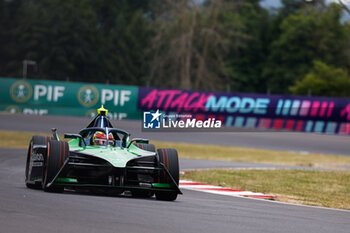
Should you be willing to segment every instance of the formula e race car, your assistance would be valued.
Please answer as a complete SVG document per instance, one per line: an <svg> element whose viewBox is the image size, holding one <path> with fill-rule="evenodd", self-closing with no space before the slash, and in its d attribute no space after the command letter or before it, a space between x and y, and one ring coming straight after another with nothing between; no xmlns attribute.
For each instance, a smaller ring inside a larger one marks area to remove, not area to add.
<svg viewBox="0 0 350 233"><path fill-rule="evenodd" d="M27 155L25 174L25 183L28 188L42 189L48 192L62 192L66 189L78 191L91 191L102 192L106 194L117 194L127 193L137 197L150 197L155 195L156 199L171 201L175 200L178 194L182 194L179 188L179 168L178 155L176 149L158 149L156 152L154 144L148 144L148 139L135 138L130 140L130 134L123 130L113 127L107 116L108 111L102 107L97 111L98 115L91 121L89 125L77 134L64 134L64 138L71 140L67 142L59 139L56 129L52 129L53 137L41 136L33 136L30 142Z"/></svg>

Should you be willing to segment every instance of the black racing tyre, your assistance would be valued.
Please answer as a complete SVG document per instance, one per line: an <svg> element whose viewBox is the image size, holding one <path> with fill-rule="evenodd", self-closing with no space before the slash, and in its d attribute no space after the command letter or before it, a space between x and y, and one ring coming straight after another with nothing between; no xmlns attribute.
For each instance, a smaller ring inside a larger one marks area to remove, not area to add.
<svg viewBox="0 0 350 233"><path fill-rule="evenodd" d="M32 137L33 144L40 145L47 145L47 144L51 139L52 141L52 138L47 136L40 136L36 135Z"/></svg>
<svg viewBox="0 0 350 233"><path fill-rule="evenodd" d="M131 190L131 193L133 197L140 198L149 198L153 196L154 195L154 191L146 190Z"/></svg>
<svg viewBox="0 0 350 233"><path fill-rule="evenodd" d="M131 193L133 197L144 198L148 198L153 196L154 194L154 192L153 191L145 190L131 190ZM151 152L155 152L155 145L151 144L135 143L134 145L143 150L149 151Z"/></svg>
<svg viewBox="0 0 350 233"><path fill-rule="evenodd" d="M154 152L156 151L155 146L156 145L151 144L135 143L134 145L143 150L150 151L150 152Z"/></svg>
<svg viewBox="0 0 350 233"><path fill-rule="evenodd" d="M159 163L162 163L167 169L173 178L177 185L179 184L179 163L177 151L174 149L158 149L157 151L159 159ZM167 191L159 191L155 193L156 195L156 199L161 200L172 201L176 200L178 194L177 192ZM165 183L172 184L171 178L167 175L166 171L160 171L159 174L159 183Z"/></svg>
<svg viewBox="0 0 350 233"><path fill-rule="evenodd" d="M51 192L63 192L64 188L63 186L55 186L51 185L50 187L46 187L46 185L52 181L57 174L66 159L69 155L69 146L67 142L52 140L48 143L46 165L44 169L43 180L42 187L44 191Z"/></svg>
<svg viewBox="0 0 350 233"><path fill-rule="evenodd" d="M37 135L33 136L29 144L28 150L27 153L26 167L25 172L25 183L28 188L37 189L41 189L41 184L39 183L28 183L29 176L30 160L32 156L32 151L33 145L41 145L46 146L47 144L51 139L51 138L47 136L42 136Z"/></svg>

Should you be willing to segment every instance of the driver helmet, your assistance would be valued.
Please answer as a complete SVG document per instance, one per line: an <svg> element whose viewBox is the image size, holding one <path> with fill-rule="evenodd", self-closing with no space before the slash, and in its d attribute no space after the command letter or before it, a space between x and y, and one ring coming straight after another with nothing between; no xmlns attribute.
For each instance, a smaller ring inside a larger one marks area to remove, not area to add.
<svg viewBox="0 0 350 233"><path fill-rule="evenodd" d="M100 131L98 131L94 133L93 140L93 145L106 145L107 143L107 139L106 134ZM109 143L109 145L113 145L114 143L114 138L112 134L113 133L109 133L108 137Z"/></svg>

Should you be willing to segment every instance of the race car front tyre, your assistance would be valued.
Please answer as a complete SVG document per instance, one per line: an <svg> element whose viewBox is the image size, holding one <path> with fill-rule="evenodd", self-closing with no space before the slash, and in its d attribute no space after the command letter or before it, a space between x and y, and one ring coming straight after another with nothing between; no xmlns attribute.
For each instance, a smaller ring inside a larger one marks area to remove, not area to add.
<svg viewBox="0 0 350 233"><path fill-rule="evenodd" d="M177 151L174 149L158 149L157 151L159 159L159 163L163 164L166 169L167 169L177 185L179 184L179 163ZM157 191L155 194L157 199L159 200L172 201L176 200L178 193L173 191ZM171 179L165 170L161 170L159 173L159 183L166 183L171 185L173 183Z"/></svg>
<svg viewBox="0 0 350 233"><path fill-rule="evenodd" d="M46 165L44 169L43 180L42 187L44 191L49 192L63 192L64 188L63 186L58 186L52 185L49 187L47 187L48 184L53 181L53 180L61 168L64 163L64 161L68 158L69 154L69 146L67 142L51 140L48 144L47 152Z"/></svg>
<svg viewBox="0 0 350 233"><path fill-rule="evenodd" d="M30 180L30 173L32 169L32 165L33 165L31 160L33 151L33 146L36 145L46 146L48 142L49 142L51 138L46 136L40 136L36 135L34 136L33 136L29 144L27 155L26 165L25 174L25 183L28 188L35 189L41 189L41 184L39 183L30 183L29 178Z"/></svg>
<svg viewBox="0 0 350 233"><path fill-rule="evenodd" d="M135 143L135 147L136 146L141 149L144 150L152 152L155 152L156 151L155 146L156 145L151 144Z"/></svg>
<svg viewBox="0 0 350 233"><path fill-rule="evenodd" d="M153 196L154 194L154 192L149 190L131 190L131 193L133 197L140 198L149 198Z"/></svg>

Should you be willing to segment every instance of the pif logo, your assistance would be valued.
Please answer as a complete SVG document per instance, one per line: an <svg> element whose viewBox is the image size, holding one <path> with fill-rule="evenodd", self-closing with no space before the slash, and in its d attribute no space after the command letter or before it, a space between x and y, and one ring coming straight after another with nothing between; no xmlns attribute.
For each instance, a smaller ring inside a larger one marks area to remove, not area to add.
<svg viewBox="0 0 350 233"><path fill-rule="evenodd" d="M20 113L21 111L21 110L18 106L14 105L9 105L11 106L6 107L5 111L13 114L16 113Z"/></svg>
<svg viewBox="0 0 350 233"><path fill-rule="evenodd" d="M94 118L96 115L96 110L92 109L90 110L89 110L85 113L85 117L86 116L90 118Z"/></svg>
<svg viewBox="0 0 350 233"><path fill-rule="evenodd" d="M14 83L13 84L10 89L10 95L12 99L16 102L21 103L27 102L32 96L32 91L33 93L32 87L28 82L24 81L18 81Z"/></svg>
<svg viewBox="0 0 350 233"><path fill-rule="evenodd" d="M84 86L79 89L78 94L78 99L79 103L85 107L90 107L94 106L97 102L99 98L99 93L97 89L93 86L87 85L89 86Z"/></svg>
<svg viewBox="0 0 350 233"><path fill-rule="evenodd" d="M161 112L160 114L158 109L157 111L144 112L143 117L143 123L144 129L159 129L161 126Z"/></svg>

